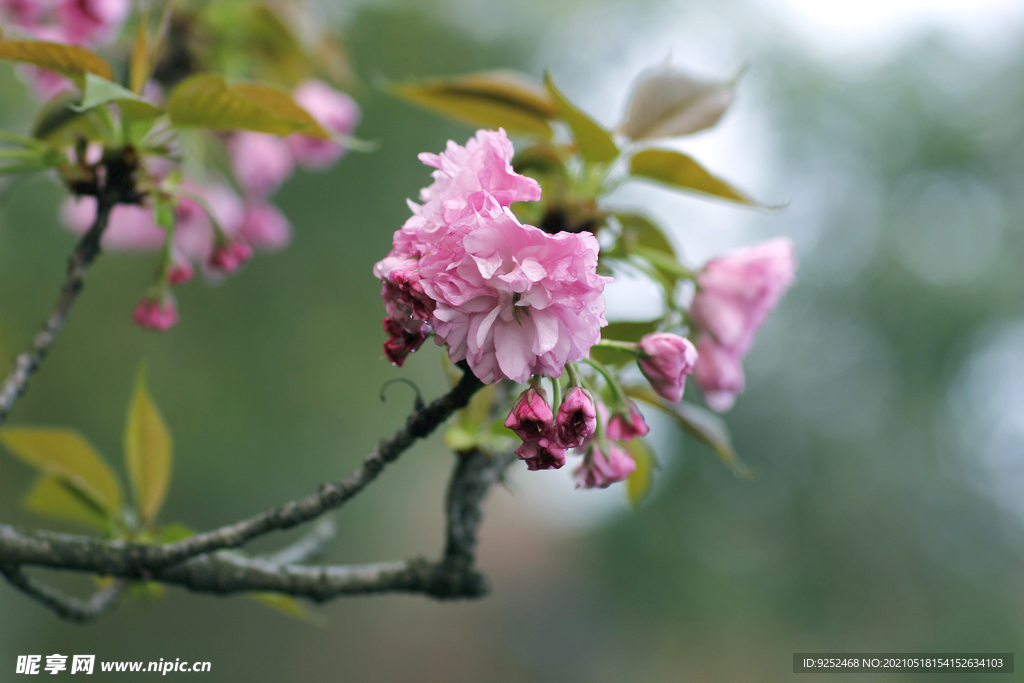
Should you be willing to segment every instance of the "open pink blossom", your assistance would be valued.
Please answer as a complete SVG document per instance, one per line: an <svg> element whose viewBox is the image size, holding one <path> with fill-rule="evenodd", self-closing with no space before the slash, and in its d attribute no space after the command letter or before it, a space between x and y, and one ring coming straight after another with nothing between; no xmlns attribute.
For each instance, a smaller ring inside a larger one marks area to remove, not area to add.
<svg viewBox="0 0 1024 683"><path fill-rule="evenodd" d="M686 376L692 373L698 358L697 350L689 340L674 334L660 332L646 335L639 342L640 354L638 358L638 365L656 393L669 401L678 402L682 399Z"/></svg>
<svg viewBox="0 0 1024 683"><path fill-rule="evenodd" d="M796 264L792 243L788 239L779 238L726 254L707 263L697 277L698 289L689 312L700 331L701 358L697 362L696 377L709 406L718 411L727 411L743 388L742 358L750 349L757 331L794 279Z"/></svg>
<svg viewBox="0 0 1024 683"><path fill-rule="evenodd" d="M244 131L240 131L232 134L227 143L227 147L235 179L247 195L262 197L272 194L294 171L294 161L291 150L283 138L272 134Z"/></svg>
<svg viewBox="0 0 1024 683"><path fill-rule="evenodd" d="M583 463L576 469L576 488L605 488L613 483L626 480L636 468L636 464L627 452L613 442L607 443L602 447L598 442L593 441L587 451Z"/></svg>
<svg viewBox="0 0 1024 683"><path fill-rule="evenodd" d="M455 223L437 251L420 258L423 291L437 303L431 320L438 344L447 343L452 362L466 359L471 369L486 384L509 378L522 384L532 375L560 377L567 362L589 357L590 348L600 340L600 328L605 325L603 288L610 279L596 274L599 245L591 233L549 235L537 228L520 224L508 208L496 206L492 197L486 197L487 206Z"/></svg>
<svg viewBox="0 0 1024 683"><path fill-rule="evenodd" d="M344 136L350 136L359 122L360 112L358 105L346 94L338 91L319 80L307 80L298 86L294 93L295 100L312 115L323 128L329 132ZM324 169L335 163L346 151L344 146L335 141L298 134L293 134L287 138L286 142L297 163L305 168L316 169Z"/></svg>
<svg viewBox="0 0 1024 683"><path fill-rule="evenodd" d="M104 232L101 242L102 248L113 251L153 251L162 248L166 239L166 232L154 223L151 207L143 205L118 204L112 209L108 225ZM95 197L85 196L78 198L68 197L61 208L61 219L74 234L83 235L90 229L96 217L97 201Z"/></svg>

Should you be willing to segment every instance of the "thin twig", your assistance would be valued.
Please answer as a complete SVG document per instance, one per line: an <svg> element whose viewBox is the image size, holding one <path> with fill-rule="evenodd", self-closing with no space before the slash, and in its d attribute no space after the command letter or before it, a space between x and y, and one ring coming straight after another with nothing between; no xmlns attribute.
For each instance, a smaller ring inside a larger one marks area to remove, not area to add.
<svg viewBox="0 0 1024 683"><path fill-rule="evenodd" d="M97 592L86 601L67 595L56 589L29 577L20 568L2 571L8 582L26 594L50 608L60 617L76 623L84 623L95 620L117 605L126 585L124 581L116 580L109 586Z"/></svg>

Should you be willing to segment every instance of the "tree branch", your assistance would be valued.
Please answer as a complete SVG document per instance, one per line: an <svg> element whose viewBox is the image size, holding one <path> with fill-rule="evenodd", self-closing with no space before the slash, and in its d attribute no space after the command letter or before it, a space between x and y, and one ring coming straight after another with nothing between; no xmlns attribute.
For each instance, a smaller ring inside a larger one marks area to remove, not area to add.
<svg viewBox="0 0 1024 683"><path fill-rule="evenodd" d="M90 599L83 600L69 596L54 588L35 580L28 576L20 569L1 570L8 582L23 592L50 608L59 616L76 623L84 623L97 619L118 604L119 600L125 589L126 583L120 580L115 581L108 587L96 592Z"/></svg>

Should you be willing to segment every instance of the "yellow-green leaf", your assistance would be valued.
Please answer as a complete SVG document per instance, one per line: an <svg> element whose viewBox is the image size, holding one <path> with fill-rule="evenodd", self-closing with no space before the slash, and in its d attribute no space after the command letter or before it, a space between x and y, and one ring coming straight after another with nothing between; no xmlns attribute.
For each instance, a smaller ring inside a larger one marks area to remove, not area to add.
<svg viewBox="0 0 1024 683"><path fill-rule="evenodd" d="M98 106L112 102L118 103L125 111L130 112L133 118L155 118L163 112L157 107L116 83L90 73L85 75L84 82L84 94L81 104L71 106L77 111L82 112Z"/></svg>
<svg viewBox="0 0 1024 683"><path fill-rule="evenodd" d="M619 150L610 133L564 97L554 84L549 73L545 72L545 85L554 102L560 116L566 123L572 131L578 150L585 161L592 163L610 163L619 157Z"/></svg>
<svg viewBox="0 0 1024 683"><path fill-rule="evenodd" d="M122 503L122 495L120 486L112 471L95 449L76 431L65 429L8 428L0 430L0 441L17 458L46 474L50 475L71 486L99 508L111 515L118 513Z"/></svg>
<svg viewBox="0 0 1024 683"><path fill-rule="evenodd" d="M643 215L632 213L619 213L615 215L622 227L621 242L626 253L633 253L637 247L644 247L655 250L675 258L676 254L674 247L663 230L652 221Z"/></svg>
<svg viewBox="0 0 1024 683"><path fill-rule="evenodd" d="M290 93L278 87L258 82L246 82L233 85L232 89L282 119L302 124L301 130L303 134L328 140L332 137L308 111L296 103Z"/></svg>
<svg viewBox="0 0 1024 683"><path fill-rule="evenodd" d="M148 12L142 12L140 17L129 65L129 80L131 91L138 95L142 94L150 75L150 55L148 29Z"/></svg>
<svg viewBox="0 0 1024 683"><path fill-rule="evenodd" d="M671 403L659 397L650 389L635 387L626 387L627 394L661 409L669 415L691 436L709 446L715 453L739 478L750 479L754 477L754 473L737 455L731 443L727 427L722 419L709 411L689 403Z"/></svg>
<svg viewBox="0 0 1024 683"><path fill-rule="evenodd" d="M621 132L633 140L688 135L715 125L734 100L733 85L701 81L673 68L663 66L642 73L637 80L630 98L626 120L621 127Z"/></svg>
<svg viewBox="0 0 1024 683"><path fill-rule="evenodd" d="M124 439L125 456L132 487L134 500L141 519L148 524L154 521L164 501L170 480L172 465L172 442L170 434L158 409L150 396L147 388L145 367L141 366L138 372L134 395L129 409Z"/></svg>
<svg viewBox="0 0 1024 683"><path fill-rule="evenodd" d="M437 78L392 85L388 89L395 95L430 110L471 125L492 128L502 127L511 132L551 138L552 132L549 121L558 115L557 109L546 91L523 74L509 70L495 70L475 73L451 78Z"/></svg>
<svg viewBox="0 0 1024 683"><path fill-rule="evenodd" d="M624 444L626 449L632 457L636 465L634 472L628 478L626 484L628 498L634 509L639 507L650 491L654 480L654 470L658 467L655 458L642 438L635 438Z"/></svg>
<svg viewBox="0 0 1024 683"><path fill-rule="evenodd" d="M290 596L278 593L266 592L255 592L248 594L250 598L272 609L292 618L318 626L326 626L326 617L310 609Z"/></svg>
<svg viewBox="0 0 1024 683"><path fill-rule="evenodd" d="M107 62L95 53L78 46L42 41L0 40L0 59L3 59L30 64L65 75L73 80L81 87L84 74L92 73L107 79L113 79L112 70Z"/></svg>
<svg viewBox="0 0 1024 683"><path fill-rule="evenodd" d="M44 475L38 479L24 500L25 509L36 514L53 519L72 522L105 533L110 532L110 524L106 511L96 506L94 502L74 488L64 483L54 476Z"/></svg>
<svg viewBox="0 0 1024 683"><path fill-rule="evenodd" d="M661 149L646 149L635 154L631 159L630 168L632 175L656 181L680 188L694 191L752 206L763 206L756 201L710 173L691 157L678 151Z"/></svg>
<svg viewBox="0 0 1024 683"><path fill-rule="evenodd" d="M214 74L200 74L185 80L174 89L168 98L167 109L173 124L179 127L198 127L216 130L247 130L282 135L287 135L307 127L309 122L284 117L251 99L236 87L229 86L222 76Z"/></svg>

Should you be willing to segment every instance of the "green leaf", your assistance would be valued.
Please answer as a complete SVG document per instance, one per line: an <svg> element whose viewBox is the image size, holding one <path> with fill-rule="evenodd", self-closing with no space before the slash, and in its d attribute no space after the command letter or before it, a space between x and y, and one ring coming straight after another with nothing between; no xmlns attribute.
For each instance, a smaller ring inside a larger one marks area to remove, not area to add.
<svg viewBox="0 0 1024 683"><path fill-rule="evenodd" d="M630 170L633 175L667 184L671 186L694 191L752 206L763 206L724 181L712 175L690 156L674 150L654 149L646 149L635 154L631 159Z"/></svg>
<svg viewBox="0 0 1024 683"><path fill-rule="evenodd" d="M150 75L151 69L148 27L148 13L143 11L140 16L129 64L129 83L132 92L138 95L142 94Z"/></svg>
<svg viewBox="0 0 1024 683"><path fill-rule="evenodd" d="M282 135L288 135L308 127L308 120L282 116L280 111L274 111L246 96L245 92L254 93L254 84L245 84L241 88L229 86L222 76L214 74L200 74L187 79L178 85L170 94L167 104L167 110L174 125L180 127L197 127L218 130L247 130Z"/></svg>
<svg viewBox="0 0 1024 683"><path fill-rule="evenodd" d="M510 70L494 70L447 78L436 78L387 86L392 94L415 104L467 124L489 128L501 127L511 132L550 138L552 133L549 121L558 115L558 110L545 90L524 75Z"/></svg>
<svg viewBox="0 0 1024 683"><path fill-rule="evenodd" d="M676 257L676 253L674 247L662 228L643 215L630 213L619 213L615 215L622 227L620 239L626 253L633 253L637 247L643 247Z"/></svg>
<svg viewBox="0 0 1024 683"><path fill-rule="evenodd" d="M626 120L620 127L621 132L633 140L679 136L691 134L708 128L716 124L734 100L733 85L701 81L669 67L659 67L642 73L638 78L629 102Z"/></svg>
<svg viewBox="0 0 1024 683"><path fill-rule="evenodd" d="M171 543L187 539L196 534L192 528L179 523L172 523L161 526L156 537L159 543Z"/></svg>
<svg viewBox="0 0 1024 683"><path fill-rule="evenodd" d="M657 320L644 322L628 321L612 322L601 330L601 339L608 340L630 342L637 342L645 335L656 331ZM613 348L598 346L593 346L590 352L590 358L607 366L620 367L636 359L635 353Z"/></svg>
<svg viewBox="0 0 1024 683"><path fill-rule="evenodd" d="M143 364L138 370L134 395L129 409L124 439L125 456L137 509L143 522L153 523L164 501L170 480L172 465L172 442L170 434L159 411L150 396L146 384L146 370Z"/></svg>
<svg viewBox="0 0 1024 683"><path fill-rule="evenodd" d="M133 118L154 118L163 113L160 109L116 83L90 73L85 75L84 88L84 94L81 104L71 106L75 111L83 112L98 106L112 102L116 102L125 110L131 113Z"/></svg>
<svg viewBox="0 0 1024 683"><path fill-rule="evenodd" d="M65 429L41 429L8 427L0 431L0 441L13 455L29 465L73 488L110 516L116 514L122 505L122 495L120 486L112 471L95 449L76 431Z"/></svg>
<svg viewBox="0 0 1024 683"><path fill-rule="evenodd" d="M326 626L326 617L312 610L288 595L270 592L255 592L248 594L250 598L286 616L318 626Z"/></svg>
<svg viewBox="0 0 1024 683"><path fill-rule="evenodd" d="M693 279L697 276L692 270L683 265L673 256L657 250L641 246L634 248L633 254L646 260L654 266L671 276Z"/></svg>
<svg viewBox="0 0 1024 683"><path fill-rule="evenodd" d="M657 467L657 463L653 455L643 439L639 438L634 438L623 445L632 457L637 466L634 471L628 478L626 484L628 498L634 509L638 508L643 501L648 495L652 487L654 479L654 471Z"/></svg>
<svg viewBox="0 0 1024 683"><path fill-rule="evenodd" d="M535 173L539 175L555 174L564 176L566 172L565 163L558 149L551 145L544 143L528 146L516 153L512 161L512 166L517 173L524 174Z"/></svg>
<svg viewBox="0 0 1024 683"><path fill-rule="evenodd" d="M237 83L232 87L234 91L244 96L280 118L302 124L300 130L303 134L323 139L332 139L332 134L325 130L320 124L310 113L295 102L290 93L277 87L257 82Z"/></svg>
<svg viewBox="0 0 1024 683"><path fill-rule="evenodd" d="M97 54L78 46L42 41L13 41L0 39L0 59L30 64L59 73L73 80L78 86L82 88L84 74L90 73L112 80L113 75L109 64Z"/></svg>
<svg viewBox="0 0 1024 683"><path fill-rule="evenodd" d="M639 399L659 408L675 419L686 433L710 447L715 453L740 479L752 479L755 475L754 471L741 461L732 446L727 427L722 419L710 411L688 403L671 403L661 398L648 388L626 387L626 393L632 397Z"/></svg>
<svg viewBox="0 0 1024 683"><path fill-rule="evenodd" d="M557 108L560 116L566 123L572 131L578 150L585 161L592 163L610 163L619 157L619 150L610 133L590 117L566 99L554 84L549 73L545 72L545 85Z"/></svg>
<svg viewBox="0 0 1024 683"><path fill-rule="evenodd" d="M56 477L45 475L38 479L24 500L25 509L36 514L53 519L71 522L105 533L110 532L110 522L105 510L96 506L94 502L74 488L64 483Z"/></svg>

